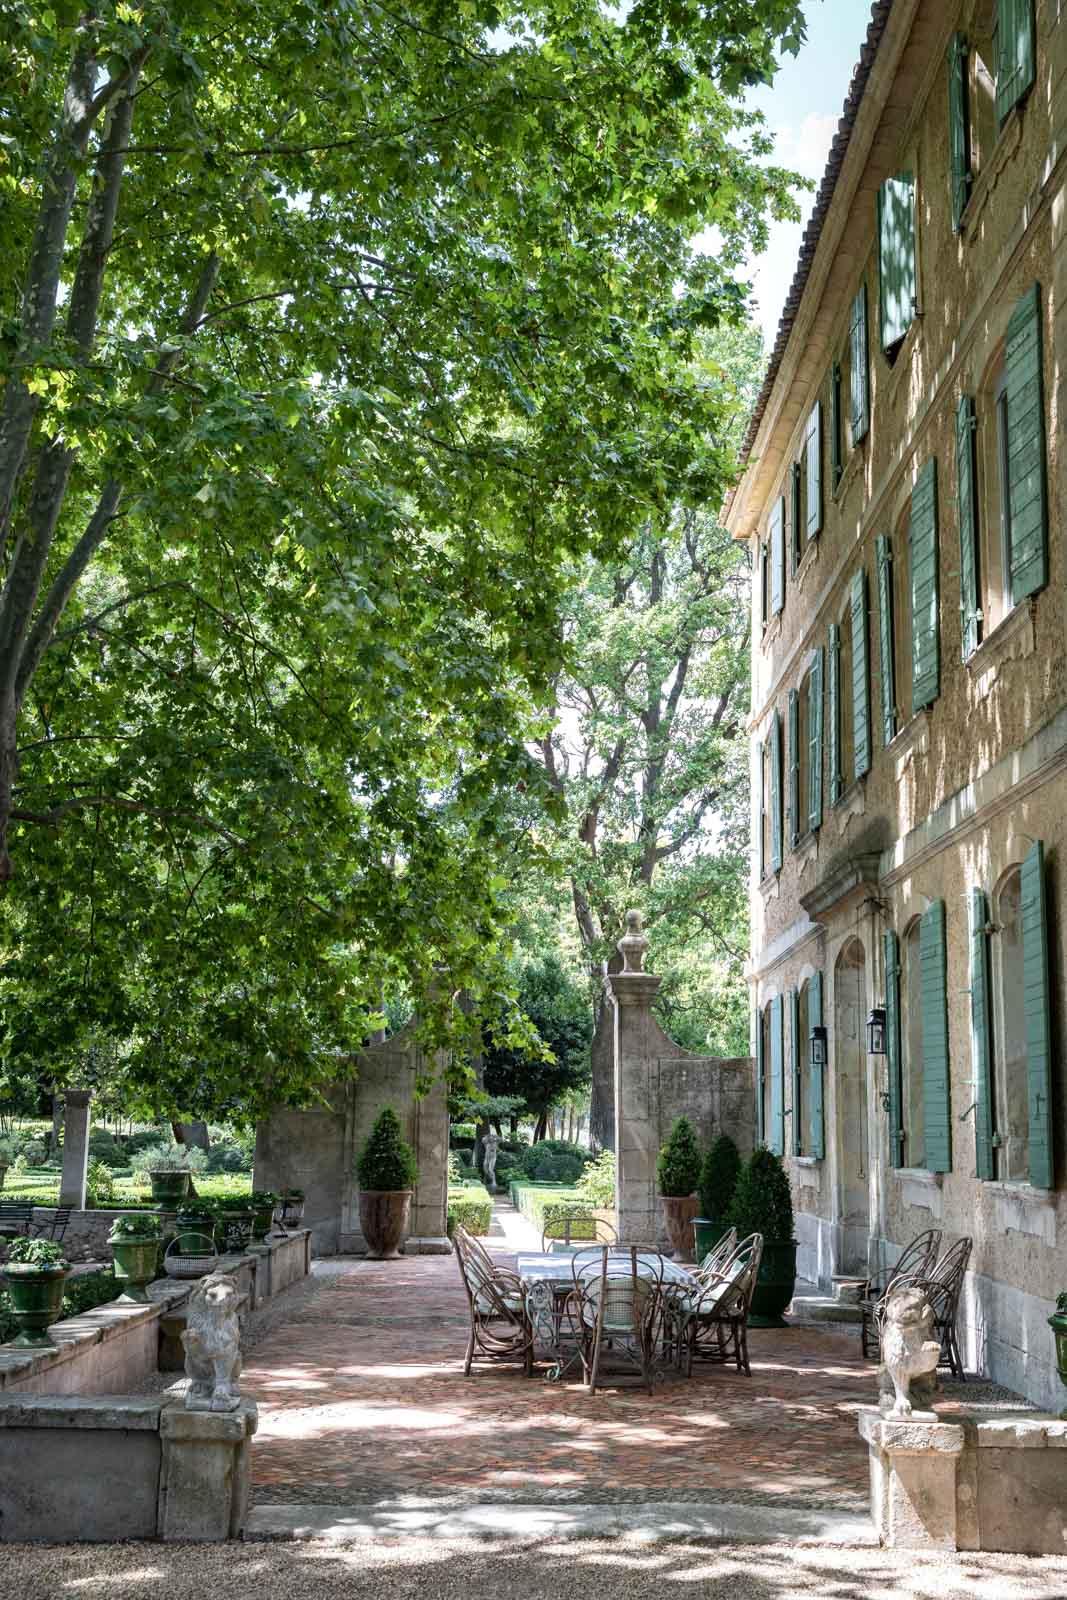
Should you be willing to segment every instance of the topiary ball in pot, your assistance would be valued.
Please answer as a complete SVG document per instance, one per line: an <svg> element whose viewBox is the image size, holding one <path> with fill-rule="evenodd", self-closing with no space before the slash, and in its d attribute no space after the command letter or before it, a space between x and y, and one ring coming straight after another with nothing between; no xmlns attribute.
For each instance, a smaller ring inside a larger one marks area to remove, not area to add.
<svg viewBox="0 0 1067 1600"><path fill-rule="evenodd" d="M702 1166L702 1154L695 1130L688 1118L682 1116L676 1120L666 1143L660 1150L657 1165L657 1175L666 1227L675 1261L684 1261L691 1258L691 1226L697 1212L698 1204L695 1193Z"/></svg>
<svg viewBox="0 0 1067 1600"><path fill-rule="evenodd" d="M360 1188L359 1204L361 1228L368 1246L367 1254L370 1259L394 1259L400 1256L400 1243L407 1229L412 1191L418 1179L417 1165L414 1153L403 1137L399 1120L394 1109L387 1105L380 1114L356 1163L356 1173Z"/></svg>
<svg viewBox="0 0 1067 1600"><path fill-rule="evenodd" d="M758 1327L786 1327L783 1314L792 1299L796 1274L796 1241L793 1235L794 1219L790 1185L780 1157L764 1146L759 1146L743 1169L736 1188L730 1216L740 1239L756 1231L763 1236L763 1253L750 1316L751 1324Z"/></svg>
<svg viewBox="0 0 1067 1600"><path fill-rule="evenodd" d="M730 1212L741 1168L741 1158L735 1142L726 1134L719 1134L713 1141L704 1159L698 1186L700 1212L694 1222L697 1261L702 1261L730 1228Z"/></svg>

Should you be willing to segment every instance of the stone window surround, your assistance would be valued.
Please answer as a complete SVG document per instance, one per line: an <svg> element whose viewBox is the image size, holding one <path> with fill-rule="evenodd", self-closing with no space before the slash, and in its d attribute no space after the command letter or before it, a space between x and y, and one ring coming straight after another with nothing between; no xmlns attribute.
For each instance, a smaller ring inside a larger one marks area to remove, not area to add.
<svg viewBox="0 0 1067 1600"><path fill-rule="evenodd" d="M966 660L966 668L979 698L986 698L996 681L1001 667L1008 662L1023 659L1034 654L1036 649L1035 627L1038 596L1030 596L1017 604L976 648Z"/></svg>

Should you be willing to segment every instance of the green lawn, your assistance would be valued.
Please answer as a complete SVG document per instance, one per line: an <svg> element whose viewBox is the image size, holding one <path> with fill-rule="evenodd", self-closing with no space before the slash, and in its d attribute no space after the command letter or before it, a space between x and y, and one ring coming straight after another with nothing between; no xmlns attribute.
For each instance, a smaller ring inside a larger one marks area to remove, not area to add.
<svg viewBox="0 0 1067 1600"><path fill-rule="evenodd" d="M58 1201L60 1170L56 1165L23 1173L9 1172L0 1194L2 1200L31 1200L38 1205L54 1205ZM198 1196L214 1199L251 1193L252 1178L250 1173L222 1174L197 1174L194 1181ZM150 1203L151 1189L148 1180L127 1170L113 1171L115 1194L113 1201L100 1201L103 1208Z"/></svg>

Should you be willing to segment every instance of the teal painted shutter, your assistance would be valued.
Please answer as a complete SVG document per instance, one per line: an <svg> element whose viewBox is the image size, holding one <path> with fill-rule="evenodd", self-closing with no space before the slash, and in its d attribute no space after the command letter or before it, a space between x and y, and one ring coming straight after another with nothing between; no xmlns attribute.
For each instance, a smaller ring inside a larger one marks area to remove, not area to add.
<svg viewBox="0 0 1067 1600"><path fill-rule="evenodd" d="M831 447L832 489L836 490L844 471L842 428L842 370L839 362L834 362L831 371Z"/></svg>
<svg viewBox="0 0 1067 1600"><path fill-rule="evenodd" d="M938 697L940 680L938 521L936 459L932 457L922 467L912 493L909 533L912 621L912 706L915 711L931 704Z"/></svg>
<svg viewBox="0 0 1067 1600"><path fill-rule="evenodd" d="M783 1010L782 996L778 996L770 1003L770 1113L769 1146L777 1155L785 1154L784 1137L784 1098L783 1087L784 1065Z"/></svg>
<svg viewBox="0 0 1067 1600"><path fill-rule="evenodd" d="M799 462L793 462L790 475L791 501L790 538L792 571L796 572L802 556L803 537L802 516L802 495L801 490L802 474Z"/></svg>
<svg viewBox="0 0 1067 1600"><path fill-rule="evenodd" d="M767 741L762 741L759 745L759 819L758 842L759 872L761 881L766 875L768 868L766 845L767 791L767 768L769 752Z"/></svg>
<svg viewBox="0 0 1067 1600"><path fill-rule="evenodd" d="M1042 588L1047 581L1047 501L1042 363L1041 295L1040 284L1034 284L1018 303L1009 322L1005 362L1006 372L1008 483L1011 593L1013 605Z"/></svg>
<svg viewBox="0 0 1067 1600"><path fill-rule="evenodd" d="M951 1105L947 1005L947 977L944 903L939 901L930 906L920 921L920 965L921 987L923 1100L926 1166L936 1172L951 1171Z"/></svg>
<svg viewBox="0 0 1067 1600"><path fill-rule="evenodd" d="M838 624L831 624L829 630L828 687L827 715L829 732L829 768L830 804L834 805L841 796L843 789L841 765L841 728L840 721L841 699L840 668L840 628Z"/></svg>
<svg viewBox="0 0 1067 1600"><path fill-rule="evenodd" d="M799 842L802 830L801 823L799 723L799 692L792 688L788 695L788 732L789 758L788 781L788 807L791 848L795 849Z"/></svg>
<svg viewBox="0 0 1067 1600"><path fill-rule="evenodd" d="M850 319L850 361L851 429L853 447L867 434L869 426L869 375L867 319L867 287L864 281L852 303Z"/></svg>
<svg viewBox="0 0 1067 1600"><path fill-rule="evenodd" d="M913 174L903 173L884 182L879 190L878 209L880 311L881 338L883 350L890 351L903 339L915 315L917 294L915 218L915 187Z"/></svg>
<svg viewBox="0 0 1067 1600"><path fill-rule="evenodd" d="M894 637L891 546L888 537L879 536L876 541L877 589L878 600L880 657L881 669L880 677L883 744L888 745L895 736L896 728Z"/></svg>
<svg viewBox="0 0 1067 1600"><path fill-rule="evenodd" d="M974 398L966 395L960 399L956 423L956 441L960 551L961 620L962 654L964 660L968 659L980 643L982 614L979 603L980 578L976 494L975 446L976 418Z"/></svg>
<svg viewBox="0 0 1067 1600"><path fill-rule="evenodd" d="M810 1090L809 1101L811 1144L811 1154L818 1159L823 1159L825 1155L824 1110L824 1067L812 1064L810 1068ZM809 983L809 1027L813 1029L823 1024L822 987L822 972L814 973ZM808 1053L810 1058L810 1040Z"/></svg>
<svg viewBox="0 0 1067 1600"><path fill-rule="evenodd" d="M759 560L759 576L761 600L761 622L765 627L769 619L769 552L767 543L763 542L760 547Z"/></svg>
<svg viewBox="0 0 1067 1600"><path fill-rule="evenodd" d="M853 726L854 732L854 776L857 780L869 771L871 763L871 750L869 704L869 658L866 573L862 567L853 577L851 585L852 675Z"/></svg>
<svg viewBox="0 0 1067 1600"><path fill-rule="evenodd" d="M950 161L950 184L953 225L955 232L961 231L963 214L969 198L972 183L970 139L968 79L968 46L965 36L957 32L951 40L948 51Z"/></svg>
<svg viewBox="0 0 1067 1600"><path fill-rule="evenodd" d="M820 401L816 401L808 420L805 435L805 449L807 488L806 507L806 537L810 540L817 537L822 527L822 489L821 466L822 431L822 409Z"/></svg>
<svg viewBox="0 0 1067 1600"><path fill-rule="evenodd" d="M792 1153L798 1156L803 1154L803 1129L801 1123L800 1112L802 1096L801 1089L801 1078L803 1054L799 1030L800 1017L799 1010L799 997L797 991L790 990L789 997L791 1066L792 1066Z"/></svg>
<svg viewBox="0 0 1067 1600"><path fill-rule="evenodd" d="M814 653L808 681L808 726L809 748L808 785L808 827L813 832L820 828L822 820L823 672L823 651L820 646Z"/></svg>
<svg viewBox="0 0 1067 1600"><path fill-rule="evenodd" d="M771 516L769 530L770 558L770 607L772 616L778 615L784 608L785 588L784 532L783 522L784 514L784 500L780 497L776 502Z"/></svg>
<svg viewBox="0 0 1067 1600"><path fill-rule="evenodd" d="M1035 22L1033 0L998 0L997 38L998 42L996 98L998 120L1002 123L1014 107L1028 92L1034 83L1036 74Z"/></svg>
<svg viewBox="0 0 1067 1600"><path fill-rule="evenodd" d="M1046 916L1043 844L1039 840L1025 858L1021 872L1021 908L1024 990L1027 1042L1030 1182L1036 1187L1051 1189L1054 1184L1054 1159L1051 1104L1051 1033L1047 922Z"/></svg>
<svg viewBox="0 0 1067 1600"><path fill-rule="evenodd" d="M971 892L971 962L970 966L972 1059L974 1074L976 1174L979 1179L992 1179L994 1175L993 1147L992 1142L994 1126L992 1091L990 977L987 897L980 888Z"/></svg>
<svg viewBox="0 0 1067 1600"><path fill-rule="evenodd" d="M889 1107L889 1164L894 1167L905 1166L904 1153L902 1047L899 938L895 932L889 929L884 935L884 948L886 996L887 1052Z"/></svg>
<svg viewBox="0 0 1067 1600"><path fill-rule="evenodd" d="M764 1109L766 1066L766 1059L763 1017L757 1008L755 1016L756 1069L756 1141L758 1145L766 1143L766 1130L764 1124Z"/></svg>
<svg viewBox="0 0 1067 1600"><path fill-rule="evenodd" d="M771 731L771 868L775 873L781 870L783 857L783 805L782 782L782 719L776 710Z"/></svg>

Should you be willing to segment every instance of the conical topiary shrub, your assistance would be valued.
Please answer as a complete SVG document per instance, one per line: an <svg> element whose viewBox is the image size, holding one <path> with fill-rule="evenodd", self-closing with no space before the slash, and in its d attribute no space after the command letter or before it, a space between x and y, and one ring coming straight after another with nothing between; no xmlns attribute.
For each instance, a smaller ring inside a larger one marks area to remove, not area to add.
<svg viewBox="0 0 1067 1600"><path fill-rule="evenodd" d="M419 1177L414 1153L403 1137L399 1119L392 1107L386 1106L379 1115L356 1163L356 1172L360 1187L359 1207L361 1228L368 1247L367 1254L374 1259L392 1259L398 1257L400 1243L406 1229L411 1201L411 1192Z"/></svg>
<svg viewBox="0 0 1067 1600"><path fill-rule="evenodd" d="M657 1165L657 1175L666 1227L675 1261L684 1261L692 1258L691 1225L697 1211L697 1202L694 1194L701 1171L702 1155L695 1131L689 1119L683 1116L675 1121L667 1142L661 1149Z"/></svg>
<svg viewBox="0 0 1067 1600"><path fill-rule="evenodd" d="M785 1326L783 1314L792 1299L796 1273L796 1242L793 1235L794 1217L789 1181L780 1157L764 1146L759 1146L741 1171L729 1217L737 1228L739 1239L757 1231L764 1237L763 1253L750 1319L755 1326Z"/></svg>
<svg viewBox="0 0 1067 1600"><path fill-rule="evenodd" d="M700 1176L698 1190L700 1213L694 1222L698 1261L719 1242L730 1226L730 1213L741 1168L741 1158L735 1142L726 1134L720 1134L714 1140L705 1157Z"/></svg>

